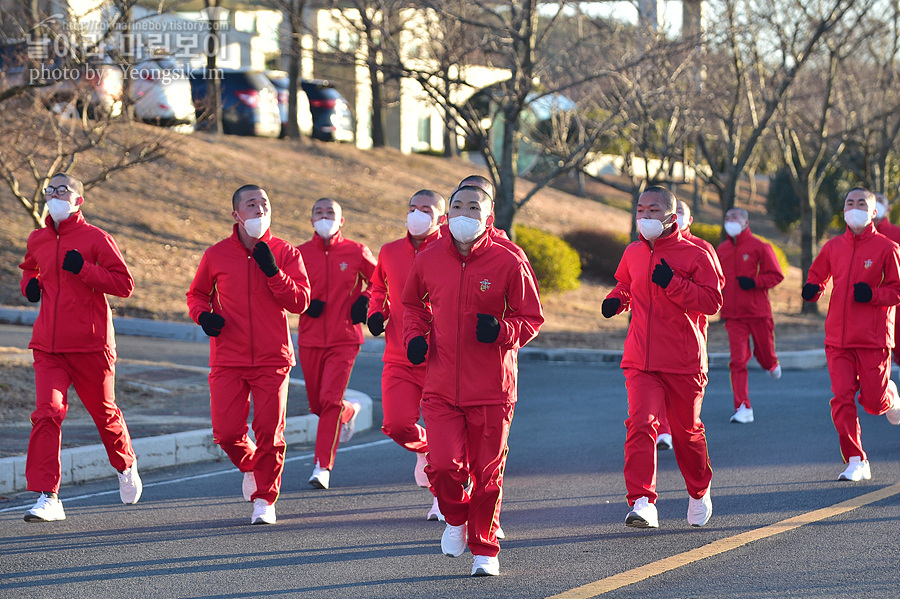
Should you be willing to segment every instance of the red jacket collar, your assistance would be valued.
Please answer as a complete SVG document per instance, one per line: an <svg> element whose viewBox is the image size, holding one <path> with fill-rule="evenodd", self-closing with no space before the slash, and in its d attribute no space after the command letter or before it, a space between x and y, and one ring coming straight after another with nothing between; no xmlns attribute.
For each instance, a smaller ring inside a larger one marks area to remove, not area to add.
<svg viewBox="0 0 900 599"><path fill-rule="evenodd" d="M342 229L339 229L330 239L328 244L325 243L325 239L321 237L318 233L314 233L311 241L315 246L323 251L326 251L344 241L342 234Z"/></svg>
<svg viewBox="0 0 900 599"><path fill-rule="evenodd" d="M876 233L876 229L874 223L870 221L860 234L856 234L847 226L844 234L848 239L852 241L854 237L855 237L861 240L866 239L873 237Z"/></svg>
<svg viewBox="0 0 900 599"><path fill-rule="evenodd" d="M407 245L414 251L422 251L443 236L442 234L443 230L441 226L431 234L420 241L417 248L412 238L411 234L407 233L406 237L405 237ZM449 231L447 233L449 236Z"/></svg>
<svg viewBox="0 0 900 599"><path fill-rule="evenodd" d="M238 222L233 225L233 231L230 239L237 244L245 249L247 249L243 244L238 233L240 225ZM270 229L267 229L262 236L258 241L263 241L268 242L272 237ZM251 250L247 250L248 252Z"/></svg>
<svg viewBox="0 0 900 599"><path fill-rule="evenodd" d="M659 237L654 240L653 249L657 249L661 244L664 247L672 243L676 243L683 238L681 231L675 225L673 233L668 235ZM639 239L650 247L650 242L639 233Z"/></svg>
<svg viewBox="0 0 900 599"><path fill-rule="evenodd" d="M746 241L752 237L752 233L749 226L734 238L726 235L727 239L736 245L740 242Z"/></svg>
<svg viewBox="0 0 900 599"><path fill-rule="evenodd" d="M56 223L50 216L46 217L50 220L50 224L46 226L53 228L57 233L61 233L73 228L77 227L86 223L82 211L79 209L63 221L60 223Z"/></svg>
<svg viewBox="0 0 900 599"><path fill-rule="evenodd" d="M442 235L440 239L450 253L458 258L462 262L476 258L488 248L494 244L490 234L487 230L473 243L468 254L464 257L456 247L453 237L448 228L446 235Z"/></svg>

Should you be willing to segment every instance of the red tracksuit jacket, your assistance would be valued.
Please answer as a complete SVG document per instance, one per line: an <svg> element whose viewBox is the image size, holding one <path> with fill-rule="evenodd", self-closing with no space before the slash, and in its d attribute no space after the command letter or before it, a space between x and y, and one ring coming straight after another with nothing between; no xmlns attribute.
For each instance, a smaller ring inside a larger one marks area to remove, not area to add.
<svg viewBox="0 0 900 599"><path fill-rule="evenodd" d="M26 256L20 267L23 271L21 285L22 293L33 276L38 278L42 291L42 299L29 348L47 352L90 352L116 349L111 311L105 294L126 298L134 291L134 280L113 238L101 229L86 223L80 209L54 227L55 222L32 232L28 237ZM67 251L77 249L85 260L78 275L61 269Z"/></svg>
<svg viewBox="0 0 900 599"><path fill-rule="evenodd" d="M235 223L232 236L206 249L187 295L190 318L196 322L202 312L219 313L226 321L219 336L211 338L210 366L228 367L279 366L295 365L295 357L289 329L288 312L298 314L307 309L310 299L309 279L300 254L291 244L266 232L262 238L270 247L280 270L274 277L267 277L238 236L239 225Z"/></svg>
<svg viewBox="0 0 900 599"><path fill-rule="evenodd" d="M404 310L401 296L415 257L442 237L440 228L420 242L416 249L408 233L404 238L383 245L379 253L378 260L370 285L371 295L369 315L380 311L385 316L385 348L383 362L409 365L402 337L404 317Z"/></svg>
<svg viewBox="0 0 900 599"><path fill-rule="evenodd" d="M405 348L411 338L425 336L429 345L426 361L426 377L423 395L443 398L459 406L514 403L517 398L517 350L534 338L543 322L543 314L536 284L523 260L507 249L494 242L490 235L483 235L464 258L459 252L448 234L416 257L402 295L405 312L403 339ZM483 343L476 340L477 313L493 315L500 323L500 335L494 343Z"/></svg>
<svg viewBox="0 0 900 599"><path fill-rule="evenodd" d="M627 246L616 272L617 285L606 297L621 299L620 313L631 309L632 317L624 346L622 368L635 368L639 370L688 374L707 372L708 366L703 315L711 316L721 308L724 279L707 251L682 238L679 230L671 234L657 239L653 248L643 237ZM652 282L651 275L663 257L675 273L666 289Z"/></svg>
<svg viewBox="0 0 900 599"><path fill-rule="evenodd" d="M885 218L876 225L876 230L898 244L900 244L900 228L889 221L888 218Z"/></svg>
<svg viewBox="0 0 900 599"><path fill-rule="evenodd" d="M848 227L845 233L826 242L810 267L807 282L819 286L819 292L812 301L818 300L830 279L833 279L833 287L825 323L825 345L841 348L892 348L894 344L895 305L900 303L900 252L896 243L877 232L871 222L861 234L855 235ZM869 283L873 296L870 302L862 303L854 301L854 285L859 282Z"/></svg>
<svg viewBox="0 0 900 599"><path fill-rule="evenodd" d="M718 261L718 257L714 246L705 240L693 234L688 226L688 228L681 230L682 237L688 241L696 245L709 252L712 256L716 256L716 260Z"/></svg>
<svg viewBox="0 0 900 599"><path fill-rule="evenodd" d="M777 285L785 278L771 245L754 236L749 227L734 238L726 238L716 249L726 280L723 295L722 319L739 318L772 318L771 306L768 297L768 289ZM753 279L757 285L753 289L745 290L738 285L737 277L747 277Z"/></svg>
<svg viewBox="0 0 900 599"><path fill-rule="evenodd" d="M322 300L326 304L321 315L315 319L304 314L299 319L298 344L303 347L328 347L344 344L362 344L364 339L361 324L352 325L350 309L360 295L370 296L370 290L363 291L363 285L370 281L375 269L376 261L370 250L363 244L345 239L340 230L331 239L331 243L326 246L321 236L314 234L311 240L298 247L310 276L311 286L311 299Z"/></svg>

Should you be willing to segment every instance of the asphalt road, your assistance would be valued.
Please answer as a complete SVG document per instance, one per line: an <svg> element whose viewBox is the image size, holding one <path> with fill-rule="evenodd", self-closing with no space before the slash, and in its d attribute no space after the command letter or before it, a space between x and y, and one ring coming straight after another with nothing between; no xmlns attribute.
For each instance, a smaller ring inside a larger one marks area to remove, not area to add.
<svg viewBox="0 0 900 599"><path fill-rule="evenodd" d="M0 505L0 597L26 597L293 598L525 598L606 596L620 598L897 597L900 507L900 430L879 417L860 415L864 442L872 463L873 480L857 484L836 481L843 467L828 408L829 391L827 371L787 371L779 382L756 370L749 378L757 421L749 426L728 423L732 410L727 370L713 370L703 411L713 468L713 516L706 528L692 528L686 523L687 495L671 451L659 457L660 529L639 530L623 527L627 509L622 471L626 401L622 373L613 365L522 362L520 376L520 399L513 424L501 522L508 538L502 543L500 578L470 578L471 554L454 559L441 556L438 542L444 525L424 520L431 496L412 482L413 457L372 428L341 449L329 491L314 490L305 482L312 468L311 447L290 447L275 526L249 526L251 506L240 500L240 475L227 461L144 473L145 491L139 505L122 506L114 480L61 489L67 521L32 525L21 520L34 495L21 494ZM191 364L205 359L197 345L119 337L120 355L137 358L142 351ZM380 400L378 356L361 354L350 385Z"/></svg>

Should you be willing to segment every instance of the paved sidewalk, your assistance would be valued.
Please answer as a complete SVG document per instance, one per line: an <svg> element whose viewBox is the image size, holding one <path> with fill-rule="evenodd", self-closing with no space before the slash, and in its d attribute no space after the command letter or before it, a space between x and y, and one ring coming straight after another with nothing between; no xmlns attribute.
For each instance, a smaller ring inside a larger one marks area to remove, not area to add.
<svg viewBox="0 0 900 599"><path fill-rule="evenodd" d="M168 392L174 404L165 400L153 409L124 410L138 456L141 471L201 461L227 459L224 453L213 442L209 421L206 376L209 368L168 363L164 354L158 360L146 361L119 360L117 367L117 378L157 394ZM110 477L112 473L102 445L87 445L63 449L63 485ZM206 342L206 337L197 325L133 318L115 318L116 336L134 336L185 341ZM790 370L824 368L826 364L822 342L825 333L814 332L795 337L778 336L779 355L783 369ZM305 388L302 379L292 378L286 434L288 444L310 444L314 442L317 417L306 413ZM575 362L618 363L622 355L621 350L605 350L527 347L521 350L519 359L525 369L529 362L571 361ZM25 490L24 455L0 459L0 495ZM0 307L0 323L31 326L37 315L37 309ZM97 435L91 421L80 421L76 414L78 402L72 402L72 409L64 425L64 441L78 434L81 426L84 435ZM349 389L346 396L358 399L363 406L357 421L357 430L368 430L373 424L373 406L370 396ZM28 422L21 427L9 427L10 442L17 440L22 447L27 446ZM710 352L709 357L711 369L727 368L729 357L727 352ZM385 348L383 338L367 339L361 351L379 353ZM21 359L30 361L31 353L20 351ZM0 333L0 347L15 345L6 342ZM758 367L754 360L750 367Z"/></svg>

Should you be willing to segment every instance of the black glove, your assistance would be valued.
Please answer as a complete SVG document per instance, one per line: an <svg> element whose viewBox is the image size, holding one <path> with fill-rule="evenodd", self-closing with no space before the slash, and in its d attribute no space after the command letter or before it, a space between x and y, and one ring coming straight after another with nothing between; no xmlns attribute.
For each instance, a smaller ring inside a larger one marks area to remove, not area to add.
<svg viewBox="0 0 900 599"><path fill-rule="evenodd" d="M801 296L806 301L812 301L819 292L819 286L811 283L807 283L803 286Z"/></svg>
<svg viewBox="0 0 900 599"><path fill-rule="evenodd" d="M67 252L63 260L62 269L76 274L80 273L84 263L84 260L79 251L74 249Z"/></svg>
<svg viewBox="0 0 900 599"><path fill-rule="evenodd" d="M863 282L854 283L854 301L862 303L866 303L871 301L873 297L873 294L871 286Z"/></svg>
<svg viewBox="0 0 900 599"><path fill-rule="evenodd" d="M673 277L674 273L673 271L664 258L663 258L659 264L655 267L650 280L664 289L667 288Z"/></svg>
<svg viewBox="0 0 900 599"><path fill-rule="evenodd" d="M486 343L494 343L498 338L500 331L500 324L494 316L487 314L477 313L476 337L479 342Z"/></svg>
<svg viewBox="0 0 900 599"><path fill-rule="evenodd" d="M610 318L615 315L616 315L621 305L621 300L618 298L608 298L603 301L601 308L602 315L606 318Z"/></svg>
<svg viewBox="0 0 900 599"><path fill-rule="evenodd" d="M407 351L407 356L410 362L414 365L419 365L423 363L428 349L428 345L424 336L418 336L411 339L408 344Z"/></svg>
<svg viewBox="0 0 900 599"><path fill-rule="evenodd" d="M274 277L279 271L275 258L268 244L260 240L254 247L252 253L253 257L263 272L268 277Z"/></svg>
<svg viewBox="0 0 900 599"><path fill-rule="evenodd" d="M376 312L368 317L367 324L369 331L372 335L377 337L384 332L384 315L380 312Z"/></svg>
<svg viewBox="0 0 900 599"><path fill-rule="evenodd" d="M221 315L209 312L202 312L198 318L198 321L204 332L206 334L211 337L217 337L220 333L225 324L225 320Z"/></svg>
<svg viewBox="0 0 900 599"><path fill-rule="evenodd" d="M308 308L305 313L308 317L317 318L321 315L325 305L323 301L316 299L311 300Z"/></svg>
<svg viewBox="0 0 900 599"><path fill-rule="evenodd" d="M353 304L351 307L351 320L352 324L366 323L369 303L369 298L361 294Z"/></svg>
<svg viewBox="0 0 900 599"><path fill-rule="evenodd" d="M756 286L755 279L748 277L738 276L737 281L739 285L742 289L747 290L754 289Z"/></svg>
<svg viewBox="0 0 900 599"><path fill-rule="evenodd" d="M25 295L29 302L34 303L40 301L41 297L41 289L40 284L37 278L33 276L29 281L26 286L25 291Z"/></svg>

